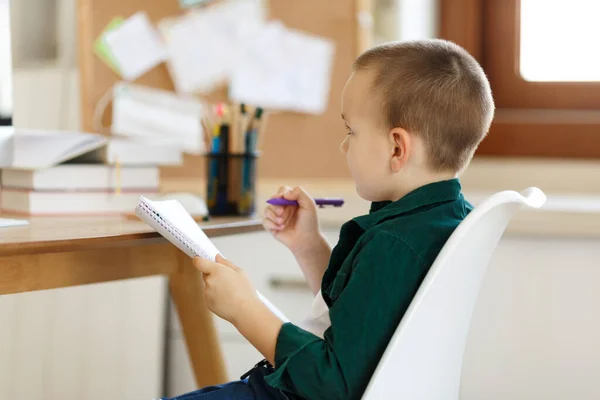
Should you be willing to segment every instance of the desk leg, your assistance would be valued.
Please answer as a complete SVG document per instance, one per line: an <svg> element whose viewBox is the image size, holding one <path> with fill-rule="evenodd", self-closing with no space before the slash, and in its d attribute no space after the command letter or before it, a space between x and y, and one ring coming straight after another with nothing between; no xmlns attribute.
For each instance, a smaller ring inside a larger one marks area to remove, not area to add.
<svg viewBox="0 0 600 400"><path fill-rule="evenodd" d="M225 383L227 379L226 371L216 330L213 323L212 316L205 303L204 292L201 273L194 268L190 258L176 250L178 267L176 272L169 276L171 295L176 306L182 327L193 371L199 388L211 385Z"/></svg>

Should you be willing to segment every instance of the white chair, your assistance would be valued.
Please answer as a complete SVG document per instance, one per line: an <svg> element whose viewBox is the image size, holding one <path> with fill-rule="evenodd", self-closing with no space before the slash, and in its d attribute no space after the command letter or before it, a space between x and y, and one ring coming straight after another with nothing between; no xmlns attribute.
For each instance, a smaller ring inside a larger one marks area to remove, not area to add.
<svg viewBox="0 0 600 400"><path fill-rule="evenodd" d="M505 191L494 194L477 206L454 231L436 259L387 347L363 396L363 400L386 399L419 400L458 400L459 395L463 355L472 315L480 287L491 257L510 220L516 212L525 207L539 208L545 203L546 197L542 191L536 188L529 188L523 192Z"/></svg>

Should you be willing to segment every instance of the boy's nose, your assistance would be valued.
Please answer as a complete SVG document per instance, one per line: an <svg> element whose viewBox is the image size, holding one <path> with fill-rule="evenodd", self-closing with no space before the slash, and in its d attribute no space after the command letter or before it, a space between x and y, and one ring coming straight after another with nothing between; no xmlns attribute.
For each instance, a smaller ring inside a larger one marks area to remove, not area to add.
<svg viewBox="0 0 600 400"><path fill-rule="evenodd" d="M348 150L348 137L347 135L340 145L340 150L342 154L346 155Z"/></svg>

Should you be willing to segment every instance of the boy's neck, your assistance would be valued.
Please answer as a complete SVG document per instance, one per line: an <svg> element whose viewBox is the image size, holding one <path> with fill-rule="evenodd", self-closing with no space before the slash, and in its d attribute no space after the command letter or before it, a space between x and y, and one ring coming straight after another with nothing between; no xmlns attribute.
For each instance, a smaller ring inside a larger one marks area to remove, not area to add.
<svg viewBox="0 0 600 400"><path fill-rule="evenodd" d="M447 172L438 172L434 173L430 172L423 172L418 174L413 174L410 179L408 179L396 188L392 194L391 201L396 201L407 195L409 193L423 186L433 183L453 179L457 177L457 173Z"/></svg>

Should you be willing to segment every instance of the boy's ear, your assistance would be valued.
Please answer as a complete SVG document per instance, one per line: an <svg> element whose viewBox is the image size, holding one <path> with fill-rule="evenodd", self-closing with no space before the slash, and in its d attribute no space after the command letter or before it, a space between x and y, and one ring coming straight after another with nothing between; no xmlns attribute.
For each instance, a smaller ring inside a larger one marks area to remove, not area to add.
<svg viewBox="0 0 600 400"><path fill-rule="evenodd" d="M391 147L391 158L390 165L392 172L397 173L406 165L412 151L412 140L411 136L407 130L398 127L392 129L389 134L389 136Z"/></svg>

